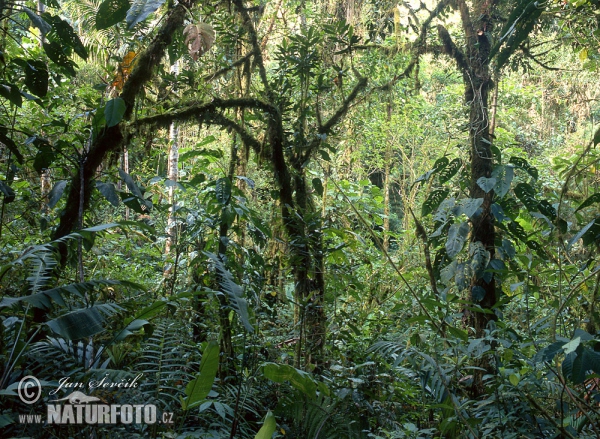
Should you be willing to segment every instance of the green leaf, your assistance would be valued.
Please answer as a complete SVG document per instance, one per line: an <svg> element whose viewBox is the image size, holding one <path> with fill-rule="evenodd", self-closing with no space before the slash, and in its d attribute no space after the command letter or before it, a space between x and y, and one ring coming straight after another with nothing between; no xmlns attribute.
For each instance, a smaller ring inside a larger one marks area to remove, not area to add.
<svg viewBox="0 0 600 439"><path fill-rule="evenodd" d="M581 342L581 337L577 337L562 346L563 351L564 349L564 354L567 355L575 351L580 344Z"/></svg>
<svg viewBox="0 0 600 439"><path fill-rule="evenodd" d="M489 263L490 259L490 252L486 250L486 249L483 243L479 241L475 241L470 243L469 248L469 254L471 258L469 262L470 268L477 278L480 278L484 271L487 267Z"/></svg>
<svg viewBox="0 0 600 439"><path fill-rule="evenodd" d="M129 28L131 28L148 17L152 13L156 11L166 0L134 0L133 3L127 13L126 18L127 24Z"/></svg>
<svg viewBox="0 0 600 439"><path fill-rule="evenodd" d="M38 28L43 36L44 36L52 30L52 27L38 15L28 8L23 6L22 8L29 18L34 26Z"/></svg>
<svg viewBox="0 0 600 439"><path fill-rule="evenodd" d="M96 17L96 29L101 30L106 29L120 22L125 19L130 8L130 4L128 0L106 0L100 4Z"/></svg>
<svg viewBox="0 0 600 439"><path fill-rule="evenodd" d="M450 334L466 343L467 341L468 343L468 336L467 332L458 328L451 326L447 326L447 329Z"/></svg>
<svg viewBox="0 0 600 439"><path fill-rule="evenodd" d="M75 70L76 64L69 59L69 49L65 47L60 43L55 41L43 42L43 48L47 55L54 63L63 68L65 73L71 76L76 76L76 72Z"/></svg>
<svg viewBox="0 0 600 439"><path fill-rule="evenodd" d="M75 53L80 56L83 60L87 60L88 56L87 51L76 33L68 22L58 17L48 14L44 14L44 16L52 25L53 31L49 36L50 39L57 39L57 42L63 45L74 49Z"/></svg>
<svg viewBox="0 0 600 439"><path fill-rule="evenodd" d="M276 421L275 417L270 410L269 410L265 418L264 422L262 426L256 435L254 439L271 439L273 434L276 429Z"/></svg>
<svg viewBox="0 0 600 439"><path fill-rule="evenodd" d="M446 242L445 247L447 254L450 258L454 258L461 250L467 238L469 231L469 226L466 221L459 224L452 224L448 231L448 237Z"/></svg>
<svg viewBox="0 0 600 439"><path fill-rule="evenodd" d="M50 192L48 196L49 200L48 202L48 206L50 209L54 208L62 196L67 184L67 180L63 180L56 183Z"/></svg>
<svg viewBox="0 0 600 439"><path fill-rule="evenodd" d="M534 358L534 362L551 362L554 358L558 352L559 352L563 349L564 343L562 342L555 342L544 348L538 352Z"/></svg>
<svg viewBox="0 0 600 439"><path fill-rule="evenodd" d="M567 247L567 251L569 251L572 246L595 224L596 220L597 219L594 219L584 227L570 240L569 241Z"/></svg>
<svg viewBox="0 0 600 439"><path fill-rule="evenodd" d="M4 198L4 203L8 204L9 203L15 200L15 193L13 189L2 181L0 179L0 192L3 194Z"/></svg>
<svg viewBox="0 0 600 439"><path fill-rule="evenodd" d="M48 71L45 62L38 60L28 60L25 64L25 79L24 83L33 94L42 98L47 95L49 79Z"/></svg>
<svg viewBox="0 0 600 439"><path fill-rule="evenodd" d="M513 373L514 374L510 374L509 379L510 382L513 386L517 386L520 381L520 379L517 375Z"/></svg>
<svg viewBox="0 0 600 439"><path fill-rule="evenodd" d="M501 199L507 193L510 188L514 175L514 167L511 165L503 165L496 167L491 176L496 178L497 182L493 189L496 195Z"/></svg>
<svg viewBox="0 0 600 439"><path fill-rule="evenodd" d="M527 234L521 225L516 221L512 221L507 224L507 227L509 231L513 236L517 238L523 242L527 242Z"/></svg>
<svg viewBox="0 0 600 439"><path fill-rule="evenodd" d="M596 193L586 199L575 211L576 212L577 212L582 209L594 204L600 202L600 193Z"/></svg>
<svg viewBox="0 0 600 439"><path fill-rule="evenodd" d="M535 192L533 188L529 184L523 183L519 183L514 189L515 193L521 202L522 202L529 212L533 212L538 211L538 202L535 197Z"/></svg>
<svg viewBox="0 0 600 439"><path fill-rule="evenodd" d="M462 160L458 158L454 158L446 167L439 171L438 175L439 183L442 184L448 181L459 171L462 166Z"/></svg>
<svg viewBox="0 0 600 439"><path fill-rule="evenodd" d="M12 139L7 136L5 131L5 127L0 125L0 142L7 146L10 151L16 156L17 162L22 164L24 159L16 144ZM0 84L0 91L3 87Z"/></svg>
<svg viewBox="0 0 600 439"><path fill-rule="evenodd" d="M459 204L456 215L466 214L467 217L472 218L483 203L483 198L468 198L460 201Z"/></svg>
<svg viewBox="0 0 600 439"><path fill-rule="evenodd" d="M229 297L229 304L234 311L236 312L242 323L248 332L253 333L254 329L250 322L248 305L244 295L243 289L235 282L231 273L226 268L218 257L214 254L207 252L203 252L214 262L216 270L219 275L219 283L222 290Z"/></svg>
<svg viewBox="0 0 600 439"><path fill-rule="evenodd" d="M535 179L537 180L538 176L538 171L534 166L530 165L528 161L522 158L514 156L510 158L509 163L511 163L515 165L515 166L524 170L528 173Z"/></svg>
<svg viewBox="0 0 600 439"><path fill-rule="evenodd" d="M218 202L223 205L228 205L231 195L232 186L230 180L226 177L221 177L216 182L215 194Z"/></svg>
<svg viewBox="0 0 600 439"><path fill-rule="evenodd" d="M107 127L111 127L116 125L120 123L124 115L126 110L126 106L125 101L121 98L114 98L107 102L106 106L104 110L104 115L106 122Z"/></svg>
<svg viewBox="0 0 600 439"><path fill-rule="evenodd" d="M114 207L118 207L120 203L120 200L116 192L114 185L111 183L103 183L97 181L96 186L99 191Z"/></svg>
<svg viewBox="0 0 600 439"><path fill-rule="evenodd" d="M312 184L314 188L318 195L322 197L324 192L324 188L320 179L319 178L315 178L312 180Z"/></svg>
<svg viewBox="0 0 600 439"><path fill-rule="evenodd" d="M472 302L477 303L481 302L484 298L486 294L486 292L484 288L480 286L473 286L471 290L471 298Z"/></svg>
<svg viewBox="0 0 600 439"><path fill-rule="evenodd" d="M428 197L424 203L423 203L421 215L425 216L431 213L437 209L441 203L447 196L449 193L449 189L437 189L430 193Z"/></svg>
<svg viewBox="0 0 600 439"><path fill-rule="evenodd" d="M272 363L265 363L262 368L264 377L272 381L280 383L285 381L289 381L293 387L305 394L308 397L312 399L316 398L317 385L308 373L297 369L289 365Z"/></svg>
<svg viewBox="0 0 600 439"><path fill-rule="evenodd" d="M186 398L181 398L182 409L186 411L201 404L206 398L210 392L218 370L219 360L219 345L215 341L210 341L204 351L202 357L199 367L199 372L194 380L188 383L185 389Z"/></svg>
<svg viewBox="0 0 600 439"><path fill-rule="evenodd" d="M22 96L20 91L18 87L12 84L0 83L0 96L1 96L9 100L13 104L19 107L23 106L22 105Z"/></svg>
<svg viewBox="0 0 600 439"><path fill-rule="evenodd" d="M480 177L477 181L477 183L482 190L484 190L484 192L489 193L495 186L498 180L494 177L487 178L485 177Z"/></svg>
<svg viewBox="0 0 600 439"><path fill-rule="evenodd" d="M94 306L65 314L55 319L48 321L47 324L53 332L67 340L77 340L92 336L104 331L103 322L105 321L99 311L98 306Z"/></svg>

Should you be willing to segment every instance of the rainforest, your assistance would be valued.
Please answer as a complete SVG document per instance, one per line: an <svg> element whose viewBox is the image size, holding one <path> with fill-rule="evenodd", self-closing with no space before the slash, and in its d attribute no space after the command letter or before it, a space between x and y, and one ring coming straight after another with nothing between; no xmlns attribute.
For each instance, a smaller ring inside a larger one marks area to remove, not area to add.
<svg viewBox="0 0 600 439"><path fill-rule="evenodd" d="M1 0L0 13L0 436L8 438L338 439L515 438L600 438L600 1L587 0Z"/></svg>

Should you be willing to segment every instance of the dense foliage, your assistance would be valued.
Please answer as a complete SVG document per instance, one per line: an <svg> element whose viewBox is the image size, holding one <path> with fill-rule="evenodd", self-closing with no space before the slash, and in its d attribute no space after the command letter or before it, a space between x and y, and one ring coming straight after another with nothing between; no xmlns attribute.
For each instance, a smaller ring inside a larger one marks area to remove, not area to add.
<svg viewBox="0 0 600 439"><path fill-rule="evenodd" d="M200 3L194 0L0 1L1 42L0 47L0 425L2 437L329 438L600 438L600 223L598 219L600 89L597 82L600 17L597 0L536 2L527 0L394 2L220 1ZM62 407L151 404L158 408L157 422L58 423L47 414L57 403ZM25 377L38 379L40 398L31 404L23 398ZM89 386L102 380L127 387Z"/></svg>

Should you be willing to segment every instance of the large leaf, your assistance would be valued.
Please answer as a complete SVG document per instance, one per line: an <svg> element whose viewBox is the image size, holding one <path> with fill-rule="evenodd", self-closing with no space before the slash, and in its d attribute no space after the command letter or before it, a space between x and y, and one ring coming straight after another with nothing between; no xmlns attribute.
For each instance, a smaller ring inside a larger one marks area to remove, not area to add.
<svg viewBox="0 0 600 439"><path fill-rule="evenodd" d="M28 8L23 6L22 8L29 18L34 26L38 28L43 36L44 36L52 30L52 26L43 19L31 10Z"/></svg>
<svg viewBox="0 0 600 439"><path fill-rule="evenodd" d="M215 32L213 28L206 23L199 23L197 24L190 24L184 29L185 43L188 47L188 51L193 60L195 61L212 47L215 39Z"/></svg>
<svg viewBox="0 0 600 439"><path fill-rule="evenodd" d="M460 169L462 165L462 160L458 158L455 158L445 167L438 172L438 178L441 185L451 179Z"/></svg>
<svg viewBox="0 0 600 439"><path fill-rule="evenodd" d="M185 393L186 397L181 398L182 409L186 411L201 404L206 398L210 392L218 370L219 360L219 346L217 342L210 341L204 351L199 367L199 372L194 380L188 383L185 389Z"/></svg>
<svg viewBox="0 0 600 439"><path fill-rule="evenodd" d="M448 231L448 237L446 242L445 247L447 254L450 258L453 258L461 251L466 240L469 232L469 226L466 221L459 224L452 224Z"/></svg>
<svg viewBox="0 0 600 439"><path fill-rule="evenodd" d="M126 17L126 21L129 28L131 28L148 17L152 13L156 11L166 0L134 0L133 3L127 13Z"/></svg>
<svg viewBox="0 0 600 439"><path fill-rule="evenodd" d="M46 64L40 60L29 60L24 64L25 78L24 83L33 94L40 97L46 96L48 90L49 76Z"/></svg>
<svg viewBox="0 0 600 439"><path fill-rule="evenodd" d="M519 199L525 206L529 212L534 212L538 210L538 202L535 197L535 192L533 188L529 184L523 183L519 183L514 189L515 193Z"/></svg>
<svg viewBox="0 0 600 439"><path fill-rule="evenodd" d="M91 307L65 314L55 319L48 321L47 324L53 332L67 340L77 340L92 336L104 331L103 323L104 319L99 310L99 306Z"/></svg>
<svg viewBox="0 0 600 439"><path fill-rule="evenodd" d="M48 206L50 209L54 208L62 196L67 184L67 180L63 180L56 183L50 192L48 196L49 200L48 202Z"/></svg>
<svg viewBox="0 0 600 439"><path fill-rule="evenodd" d="M576 212L582 209L592 205L596 203L600 202L600 193L595 193L586 199L575 211Z"/></svg>
<svg viewBox="0 0 600 439"><path fill-rule="evenodd" d="M231 181L226 177L221 177L216 182L215 194L218 202L223 205L227 205L229 202L231 196L231 192L232 188Z"/></svg>
<svg viewBox="0 0 600 439"><path fill-rule="evenodd" d="M571 240L569 240L567 247L567 251L569 251L572 246L595 224L596 220L597 219L594 219L580 230Z"/></svg>
<svg viewBox="0 0 600 439"><path fill-rule="evenodd" d="M82 59L87 60L88 54L86 49L70 24L66 21L57 16L53 16L47 13L42 16L52 25L53 31L48 37L51 39L56 41L66 47L72 48Z"/></svg>
<svg viewBox="0 0 600 439"><path fill-rule="evenodd" d="M263 366L263 373L264 377L272 381L280 383L285 381L289 381L293 387L305 394L308 398L315 399L316 397L317 385L308 373L285 364L265 363Z"/></svg>
<svg viewBox="0 0 600 439"><path fill-rule="evenodd" d="M121 98L114 98L107 102L106 106L104 110L104 115L106 122L107 127L111 127L116 125L120 123L124 115L126 110L126 106L125 101Z"/></svg>
<svg viewBox="0 0 600 439"><path fill-rule="evenodd" d="M276 421L275 417L270 410L269 410L265 418L264 422L262 426L256 435L254 439L271 439L273 434L276 429Z"/></svg>
<svg viewBox="0 0 600 439"><path fill-rule="evenodd" d="M469 262L472 271L479 279L487 267L489 263L490 259L490 252L486 250L486 249L483 243L479 241L475 241L470 243L469 248L469 254L471 258Z"/></svg>
<svg viewBox="0 0 600 439"><path fill-rule="evenodd" d="M7 83L0 83L0 95L8 100L13 104L19 107L23 106L22 105L22 97L21 93L19 89L16 85Z"/></svg>
<svg viewBox="0 0 600 439"><path fill-rule="evenodd" d="M75 68L76 64L69 59L69 50L60 43L56 41L50 41L48 42L44 42L43 45L44 50L48 56L54 63L63 68L64 72L71 76L75 76L76 74Z"/></svg>
<svg viewBox="0 0 600 439"><path fill-rule="evenodd" d="M24 158L18 148L16 144L11 138L6 135L6 127L0 125L0 140L14 155L16 159L19 163L23 163ZM0 84L0 90L4 87Z"/></svg>
<svg viewBox="0 0 600 439"><path fill-rule="evenodd" d="M494 177L487 178L485 177L480 177L477 181L477 183L483 191L487 193L489 192L494 188L498 180Z"/></svg>
<svg viewBox="0 0 600 439"><path fill-rule="evenodd" d="M0 180L0 193L2 193L4 197L4 203L8 204L9 203L15 200L15 193L13 189L4 182Z"/></svg>
<svg viewBox="0 0 600 439"><path fill-rule="evenodd" d="M510 158L509 163L511 163L515 165L515 166L523 169L528 173L535 179L537 180L538 176L538 170L533 166L526 160L522 158L514 156Z"/></svg>
<svg viewBox="0 0 600 439"><path fill-rule="evenodd" d="M501 199L507 193L510 188L514 175L514 167L511 165L501 165L496 168L492 174L492 177L495 177L497 181L494 187L494 191L497 196Z"/></svg>
<svg viewBox="0 0 600 439"><path fill-rule="evenodd" d="M436 210L441 203L447 196L449 193L449 189L437 189L430 193L427 199L423 204L421 214L422 216L426 216Z"/></svg>
<svg viewBox="0 0 600 439"><path fill-rule="evenodd" d="M108 183L96 182L96 186L99 191L114 207L118 207L120 203L120 200L117 194L114 186L112 183Z"/></svg>
<svg viewBox="0 0 600 439"><path fill-rule="evenodd" d="M215 263L216 270L219 275L219 283L222 290L229 298L229 304L234 311L236 312L242 323L248 332L254 332L254 329L250 322L248 306L246 299L243 297L244 293L242 288L236 284L231 273L226 268L216 255L208 252L204 253Z"/></svg>
<svg viewBox="0 0 600 439"><path fill-rule="evenodd" d="M96 17L96 29L99 30L106 29L116 24L125 19L130 8L130 4L128 0L106 0L100 4Z"/></svg>

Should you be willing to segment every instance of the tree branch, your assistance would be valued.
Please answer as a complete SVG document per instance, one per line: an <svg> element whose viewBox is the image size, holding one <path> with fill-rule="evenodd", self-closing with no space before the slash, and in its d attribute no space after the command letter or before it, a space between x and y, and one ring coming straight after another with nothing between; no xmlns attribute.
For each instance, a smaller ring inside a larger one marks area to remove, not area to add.
<svg viewBox="0 0 600 439"><path fill-rule="evenodd" d="M83 168L78 170L73 177L65 208L61 215L60 222L54 234L54 240L70 234L77 225L77 214L80 202L80 197L83 197L84 207L87 208L91 194L91 183L96 170L109 152L118 150L124 139L121 127L125 121L130 119L135 105L135 99L145 84L152 78L155 67L159 65L165 53L167 46L171 43L173 32L182 26L187 12L197 0L183 0L173 8L147 49L140 55L137 63L124 87L120 97L125 101L126 109L122 122L115 126L103 129L91 146L85 160ZM66 260L66 247L62 246L60 250L63 264ZM83 174L83 194L81 194L80 185L82 169Z"/></svg>
<svg viewBox="0 0 600 439"><path fill-rule="evenodd" d="M450 56L456 61L459 68L463 73L469 70L468 63L464 53L456 46L447 30L442 24L437 26L439 36L443 44L444 52Z"/></svg>

